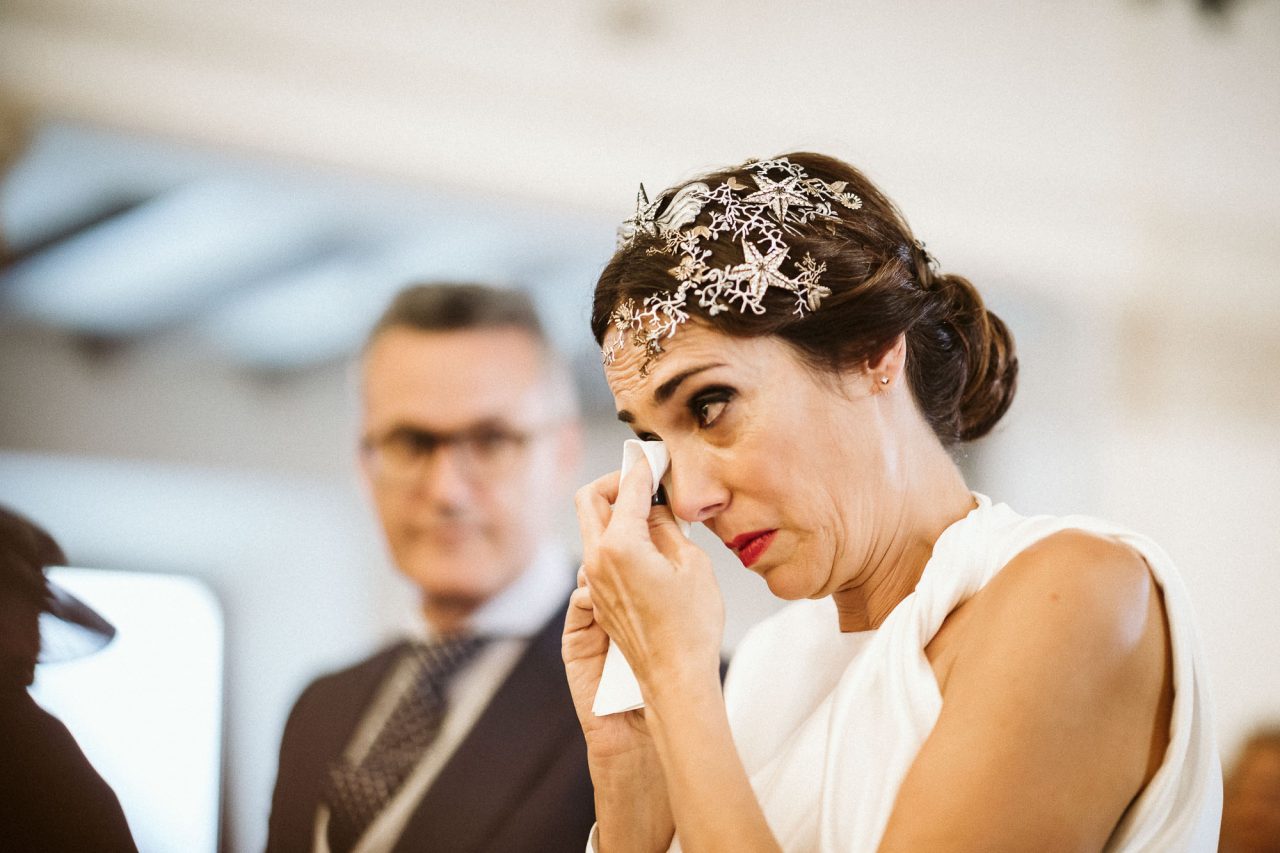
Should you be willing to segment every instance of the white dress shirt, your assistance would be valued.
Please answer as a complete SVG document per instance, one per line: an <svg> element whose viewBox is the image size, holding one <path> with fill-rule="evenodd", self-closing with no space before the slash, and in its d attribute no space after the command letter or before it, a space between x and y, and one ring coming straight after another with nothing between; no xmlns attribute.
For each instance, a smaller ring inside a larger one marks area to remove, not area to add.
<svg viewBox="0 0 1280 853"><path fill-rule="evenodd" d="M357 842L351 853L388 853L396 845L406 825L427 790L456 751L528 646L531 639L562 606L576 582L569 558L561 548L548 544L539 549L529 567L513 582L474 613L468 623L469 632L490 640L482 650L452 677L446 691L448 710L440 731L398 791ZM366 754L405 691L411 688L414 677L412 662L404 659L390 671L361 719L343 756L355 764ZM315 820L313 853L329 853L327 838L329 808L321 803ZM419 616L406 626L405 635L410 641L429 642L437 637L432 628Z"/></svg>

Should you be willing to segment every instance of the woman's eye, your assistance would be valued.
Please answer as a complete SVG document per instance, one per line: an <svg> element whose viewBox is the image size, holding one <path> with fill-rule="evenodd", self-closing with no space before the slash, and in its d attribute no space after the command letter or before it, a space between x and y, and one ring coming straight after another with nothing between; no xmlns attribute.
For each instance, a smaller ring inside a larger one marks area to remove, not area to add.
<svg viewBox="0 0 1280 853"><path fill-rule="evenodd" d="M730 393L721 391L715 393L703 395L694 399L691 403L692 414L701 428L709 428L719 419L729 401Z"/></svg>

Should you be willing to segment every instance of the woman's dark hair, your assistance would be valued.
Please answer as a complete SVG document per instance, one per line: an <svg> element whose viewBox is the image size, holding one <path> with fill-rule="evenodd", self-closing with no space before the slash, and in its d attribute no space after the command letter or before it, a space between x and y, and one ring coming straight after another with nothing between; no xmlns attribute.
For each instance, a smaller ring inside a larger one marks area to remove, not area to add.
<svg viewBox="0 0 1280 853"><path fill-rule="evenodd" d="M789 264L808 255L826 266L820 283L831 291L816 310L800 315L794 312L795 294L773 287L763 296L764 313L722 311L713 315L691 298L684 307L690 314L723 333L744 337L773 335L789 344L812 368L834 374L875 362L904 334L908 383L925 418L945 446L978 438L989 432L1011 404L1016 387L1017 363L1013 338L999 317L987 310L976 289L964 277L939 273L895 206L857 169L839 160L819 154L801 152L782 155L811 176L831 184L842 182L863 201L860 208L788 228ZM651 295L674 291L680 283L668 272L678 260L657 237L641 236L617 251L600 276L595 290L591 324L597 343L603 345L615 309L629 299L639 303ZM712 251L706 262L713 267L743 263L743 250L728 237L702 245ZM713 186L734 178L750 187L754 182L749 164L696 178ZM695 222L704 225L718 209L709 203ZM683 184L664 191L657 214Z"/></svg>

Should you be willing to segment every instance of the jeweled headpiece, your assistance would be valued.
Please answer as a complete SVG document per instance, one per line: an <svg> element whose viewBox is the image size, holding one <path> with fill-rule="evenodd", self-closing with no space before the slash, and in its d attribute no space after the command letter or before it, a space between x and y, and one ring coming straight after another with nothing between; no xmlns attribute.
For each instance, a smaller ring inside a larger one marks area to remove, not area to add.
<svg viewBox="0 0 1280 853"><path fill-rule="evenodd" d="M643 236L658 241L648 252L669 254L680 259L668 272L680 283L675 290L646 297L638 306L634 299L627 299L614 310L610 321L622 334L604 349L604 364L611 364L622 345L629 340L646 351L641 374L662 351L661 341L671 336L689 316L687 307L692 298L712 316L727 310L764 314L764 296L770 287L794 292L796 314L815 310L830 292L819 280L827 265L815 261L809 253L792 261L790 275L781 268L791 252L784 235L818 218L837 219L835 204L854 211L862 206L861 198L845 190L846 182L829 183L809 176L802 167L785 158L747 163L755 188L731 177L713 188L702 182L687 184L673 195L660 216L661 198L651 203L641 185L635 215L618 228L618 248L626 248ZM741 244L743 263L711 266L709 245L726 237ZM713 209L705 223L695 224L708 205Z"/></svg>

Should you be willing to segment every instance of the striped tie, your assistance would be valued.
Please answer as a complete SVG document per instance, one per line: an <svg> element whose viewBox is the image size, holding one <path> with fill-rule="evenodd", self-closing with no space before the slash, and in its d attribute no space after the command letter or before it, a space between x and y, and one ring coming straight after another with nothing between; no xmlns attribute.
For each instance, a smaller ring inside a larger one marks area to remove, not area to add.
<svg viewBox="0 0 1280 853"><path fill-rule="evenodd" d="M409 647L405 652L415 670L411 687L405 691L364 757L354 765L342 759L330 764L323 798L330 808L328 835L330 849L336 853L349 851L376 817L396 793L439 733L446 711L445 689L450 678L480 651L485 641L477 637L461 636Z"/></svg>

